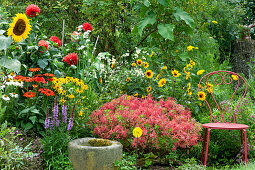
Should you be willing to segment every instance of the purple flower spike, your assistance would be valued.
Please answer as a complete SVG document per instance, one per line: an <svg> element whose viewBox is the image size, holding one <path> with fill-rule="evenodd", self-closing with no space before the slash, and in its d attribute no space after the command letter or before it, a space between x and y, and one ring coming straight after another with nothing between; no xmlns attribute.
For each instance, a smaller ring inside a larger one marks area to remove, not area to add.
<svg viewBox="0 0 255 170"><path fill-rule="evenodd" d="M65 102L62 107L62 115L63 123L67 123L67 107Z"/></svg>
<svg viewBox="0 0 255 170"><path fill-rule="evenodd" d="M74 112L75 108L75 103L73 106L71 117L69 121L69 123L67 129L69 131L72 129L73 125Z"/></svg>
<svg viewBox="0 0 255 170"><path fill-rule="evenodd" d="M46 114L45 125L45 129L48 129L49 127L50 122L49 115L49 109L47 108Z"/></svg>

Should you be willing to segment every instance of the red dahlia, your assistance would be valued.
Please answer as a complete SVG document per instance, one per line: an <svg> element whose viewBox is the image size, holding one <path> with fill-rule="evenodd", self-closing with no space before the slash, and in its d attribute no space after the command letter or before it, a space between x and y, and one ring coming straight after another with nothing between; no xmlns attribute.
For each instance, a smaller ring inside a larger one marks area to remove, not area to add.
<svg viewBox="0 0 255 170"><path fill-rule="evenodd" d="M38 46L42 46L46 48L45 51L49 49L48 48L49 44L44 40L40 40L38 43Z"/></svg>
<svg viewBox="0 0 255 170"><path fill-rule="evenodd" d="M62 61L63 61L69 64L69 66L74 65L76 65L78 60L79 60L78 55L75 53L69 53L68 55L64 57Z"/></svg>
<svg viewBox="0 0 255 170"><path fill-rule="evenodd" d="M61 45L61 40L56 36L51 36L50 41L54 42L58 44L58 47L62 46Z"/></svg>
<svg viewBox="0 0 255 170"><path fill-rule="evenodd" d="M82 29L83 27L83 29L85 32L89 30L92 31L92 26L88 23L84 23Z"/></svg>
<svg viewBox="0 0 255 170"><path fill-rule="evenodd" d="M26 9L26 13L28 17L34 17L40 13L40 8L37 6L33 4L29 5Z"/></svg>

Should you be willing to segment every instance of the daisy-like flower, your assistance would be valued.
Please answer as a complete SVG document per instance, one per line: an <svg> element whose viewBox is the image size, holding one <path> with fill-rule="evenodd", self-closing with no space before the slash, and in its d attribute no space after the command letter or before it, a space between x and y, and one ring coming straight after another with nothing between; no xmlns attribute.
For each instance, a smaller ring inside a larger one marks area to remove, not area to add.
<svg viewBox="0 0 255 170"><path fill-rule="evenodd" d="M45 51L49 50L48 49L49 44L44 40L41 40L38 42L38 46L46 47L45 48L44 52Z"/></svg>
<svg viewBox="0 0 255 170"><path fill-rule="evenodd" d="M129 76L126 80L128 83L130 80Z"/></svg>
<svg viewBox="0 0 255 170"><path fill-rule="evenodd" d="M145 73L146 77L148 78L152 78L153 77L153 73L152 70L147 70Z"/></svg>
<svg viewBox="0 0 255 170"><path fill-rule="evenodd" d="M35 72L40 71L40 68L29 68L30 73L31 72Z"/></svg>
<svg viewBox="0 0 255 170"><path fill-rule="evenodd" d="M210 94L210 92L213 93L213 84L208 83L208 85L204 87L208 88L206 89Z"/></svg>
<svg viewBox="0 0 255 170"><path fill-rule="evenodd" d="M144 68L148 68L149 67L149 63L145 62L144 64Z"/></svg>
<svg viewBox="0 0 255 170"><path fill-rule="evenodd" d="M167 69L167 66L164 66L164 68L163 66L161 70Z"/></svg>
<svg viewBox="0 0 255 170"><path fill-rule="evenodd" d="M166 80L167 79L163 78L159 80L161 81L158 82L158 86L161 87L162 87L166 84Z"/></svg>
<svg viewBox="0 0 255 170"><path fill-rule="evenodd" d="M69 66L73 65L77 65L77 63L79 59L77 54L75 53L69 53L68 55L64 57L62 61L63 61L69 64Z"/></svg>
<svg viewBox="0 0 255 170"><path fill-rule="evenodd" d="M192 93L191 89L187 89L188 95L192 95Z"/></svg>
<svg viewBox="0 0 255 170"><path fill-rule="evenodd" d="M188 52L189 51L192 51L195 47L190 45L187 47Z"/></svg>
<svg viewBox="0 0 255 170"><path fill-rule="evenodd" d="M238 76L234 75L231 75L233 79L234 80L238 80Z"/></svg>
<svg viewBox="0 0 255 170"><path fill-rule="evenodd" d="M150 93L152 89L152 87L150 85L147 89L147 92Z"/></svg>
<svg viewBox="0 0 255 170"><path fill-rule="evenodd" d="M36 17L34 16L39 15L40 11L40 8L36 5L33 4L29 5L26 9L26 13L28 17Z"/></svg>
<svg viewBox="0 0 255 170"><path fill-rule="evenodd" d="M45 84L47 83L44 78L45 77L37 76L35 78L34 76L34 81L37 82L41 82Z"/></svg>
<svg viewBox="0 0 255 170"><path fill-rule="evenodd" d="M189 64L187 64L186 67L189 71L190 70L193 68L193 65Z"/></svg>
<svg viewBox="0 0 255 170"><path fill-rule="evenodd" d="M174 70L173 69L172 74L174 77L179 77L181 74L178 72L180 71Z"/></svg>
<svg viewBox="0 0 255 170"><path fill-rule="evenodd" d="M28 98L30 98L35 97L35 93L33 92L27 92L22 95Z"/></svg>
<svg viewBox="0 0 255 170"><path fill-rule="evenodd" d="M71 99L75 98L76 97L72 94L71 94L67 96Z"/></svg>
<svg viewBox="0 0 255 170"><path fill-rule="evenodd" d="M158 80L162 77L161 76L159 73L156 77L156 80Z"/></svg>
<svg viewBox="0 0 255 170"><path fill-rule="evenodd" d="M199 98L199 100L204 101L206 97L206 94L202 91L203 92L198 92L198 94L197 94Z"/></svg>
<svg viewBox="0 0 255 170"><path fill-rule="evenodd" d="M190 77L190 72L187 72L186 75L186 79L187 81Z"/></svg>
<svg viewBox="0 0 255 170"><path fill-rule="evenodd" d="M59 48L61 45L61 40L56 36L52 36L50 37L50 41L51 41L59 45L58 46Z"/></svg>
<svg viewBox="0 0 255 170"><path fill-rule="evenodd" d="M92 31L92 27L91 24L87 23L84 23L82 26L82 27L85 32L89 30Z"/></svg>
<svg viewBox="0 0 255 170"><path fill-rule="evenodd" d="M131 66L134 67L136 66L136 63L132 63Z"/></svg>
<svg viewBox="0 0 255 170"><path fill-rule="evenodd" d="M18 98L18 94L14 93L9 93L10 97L17 98Z"/></svg>
<svg viewBox="0 0 255 170"><path fill-rule="evenodd" d="M192 60L190 60L190 63L193 67L195 64L196 63Z"/></svg>
<svg viewBox="0 0 255 170"><path fill-rule="evenodd" d="M7 96L9 95L2 95L2 99L6 101L9 101L11 99Z"/></svg>
<svg viewBox="0 0 255 170"><path fill-rule="evenodd" d="M200 75L204 73L206 71L204 70L199 70L197 73L197 75Z"/></svg>
<svg viewBox="0 0 255 170"><path fill-rule="evenodd" d="M29 24L29 20L25 14L21 14L19 13L15 15L17 16L13 18L13 22L10 24L10 28L7 31L8 38L10 36L12 36L12 39L16 42L20 42L27 38L29 33L31 30L31 25Z"/></svg>
<svg viewBox="0 0 255 170"><path fill-rule="evenodd" d="M143 63L144 62L140 59L137 60L137 65L142 65Z"/></svg>

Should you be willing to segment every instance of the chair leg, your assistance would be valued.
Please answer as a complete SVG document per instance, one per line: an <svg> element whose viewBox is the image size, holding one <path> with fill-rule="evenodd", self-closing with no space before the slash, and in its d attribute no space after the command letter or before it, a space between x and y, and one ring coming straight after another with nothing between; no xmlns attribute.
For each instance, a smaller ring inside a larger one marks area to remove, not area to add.
<svg viewBox="0 0 255 170"><path fill-rule="evenodd" d="M203 164L204 151L206 138L208 129L206 127L205 130L203 141L203 146L201 158L201 164Z"/></svg>
<svg viewBox="0 0 255 170"><path fill-rule="evenodd" d="M248 162L247 158L248 160L247 155L247 134L246 129L243 129L244 133L245 143L245 163L247 166L247 160Z"/></svg>
<svg viewBox="0 0 255 170"><path fill-rule="evenodd" d="M241 134L241 147L243 144L243 130L240 130ZM243 162L245 157L243 153Z"/></svg>
<svg viewBox="0 0 255 170"><path fill-rule="evenodd" d="M204 166L206 166L207 160L208 151L209 143L210 133L211 129L209 127L207 137L206 151L205 155Z"/></svg>

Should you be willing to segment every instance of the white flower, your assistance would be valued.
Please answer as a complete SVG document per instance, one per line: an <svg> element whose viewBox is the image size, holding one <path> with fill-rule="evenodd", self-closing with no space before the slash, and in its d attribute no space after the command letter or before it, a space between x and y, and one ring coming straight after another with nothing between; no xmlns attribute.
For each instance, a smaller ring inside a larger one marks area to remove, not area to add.
<svg viewBox="0 0 255 170"><path fill-rule="evenodd" d="M5 85L1 85L3 86L0 86L0 90L1 90L5 89Z"/></svg>
<svg viewBox="0 0 255 170"><path fill-rule="evenodd" d="M18 94L14 93L9 93L10 97L17 98L18 98Z"/></svg>
<svg viewBox="0 0 255 170"><path fill-rule="evenodd" d="M2 95L2 99L6 101L9 101L11 99L6 95Z"/></svg>
<svg viewBox="0 0 255 170"><path fill-rule="evenodd" d="M82 30L83 25L79 25L76 29L79 31L83 31Z"/></svg>

